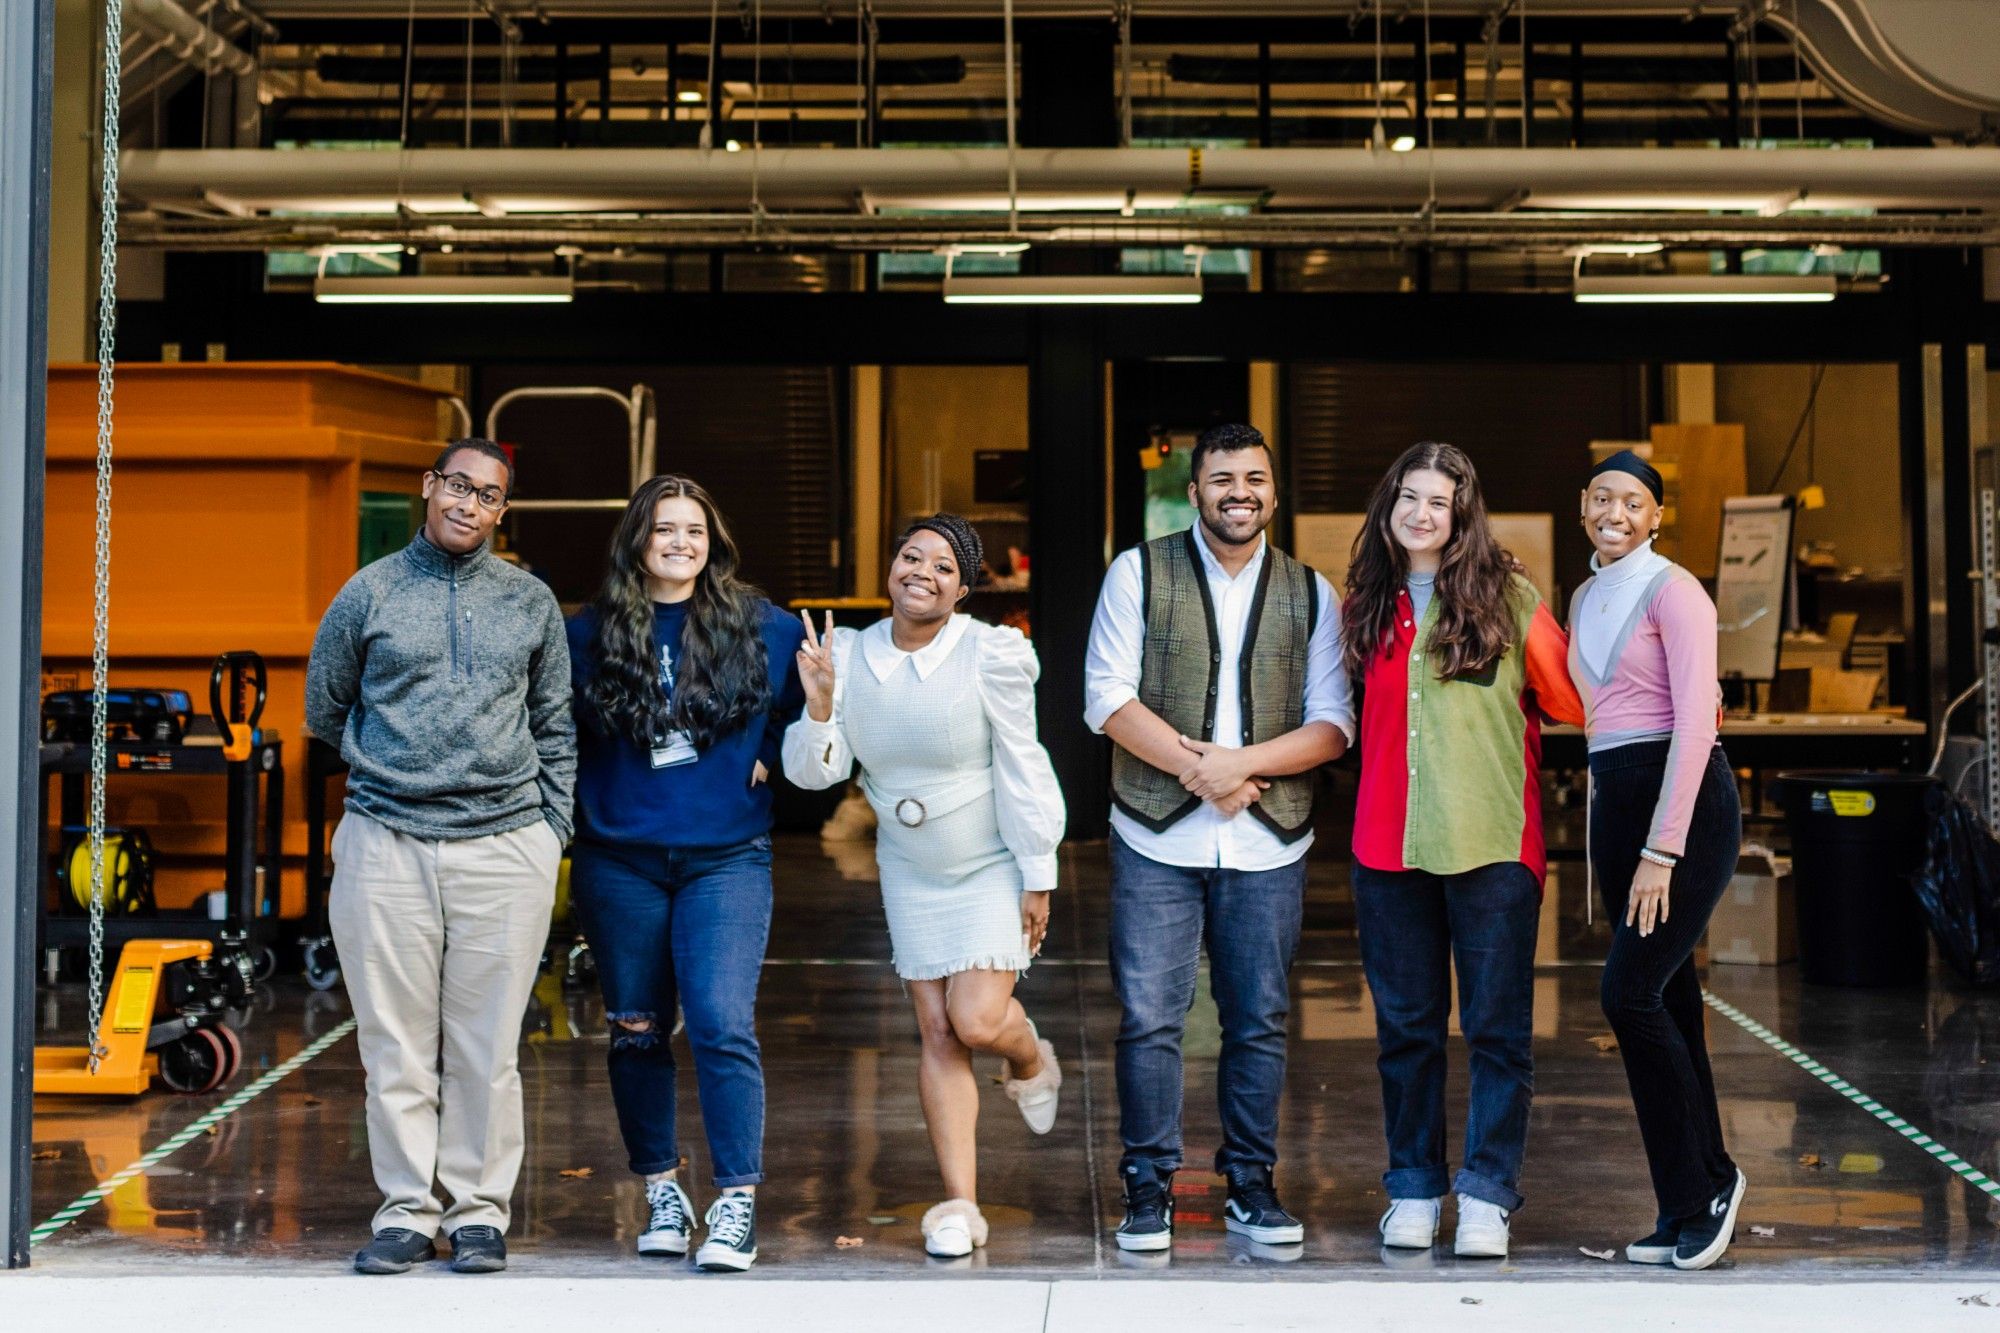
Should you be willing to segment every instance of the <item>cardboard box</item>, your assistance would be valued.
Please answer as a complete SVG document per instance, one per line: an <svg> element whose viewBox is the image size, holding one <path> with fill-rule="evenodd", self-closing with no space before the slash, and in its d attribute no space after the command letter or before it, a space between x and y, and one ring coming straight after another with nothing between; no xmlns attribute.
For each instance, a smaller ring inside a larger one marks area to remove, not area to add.
<svg viewBox="0 0 2000 1333"><path fill-rule="evenodd" d="M1780 668L1768 699L1769 711L1841 714L1865 713L1871 711L1882 684L1881 672L1847 671L1818 666L1802 669L1786 666Z"/></svg>
<svg viewBox="0 0 2000 1333"><path fill-rule="evenodd" d="M1743 848L1737 870L1711 915L1706 936L1710 962L1773 966L1792 961L1797 957L1797 918L1790 862L1752 844Z"/></svg>

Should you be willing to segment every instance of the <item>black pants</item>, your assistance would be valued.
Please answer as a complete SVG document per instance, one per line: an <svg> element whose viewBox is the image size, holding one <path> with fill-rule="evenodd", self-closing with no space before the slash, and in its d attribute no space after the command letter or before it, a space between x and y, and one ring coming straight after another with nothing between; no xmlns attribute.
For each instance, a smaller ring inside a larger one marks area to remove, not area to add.
<svg viewBox="0 0 2000 1333"><path fill-rule="evenodd" d="M1671 876L1668 920L1644 937L1624 920L1630 889L1664 780L1667 741L1640 742L1589 756L1595 788L1590 818L1591 860L1615 932L1602 978L1601 1005L1618 1038L1662 1219L1694 1215L1735 1179L1736 1168L1724 1146L1704 1029L1705 1010L1692 953L1735 869L1742 834L1735 780L1719 747L1711 753L1694 807L1685 853Z"/></svg>

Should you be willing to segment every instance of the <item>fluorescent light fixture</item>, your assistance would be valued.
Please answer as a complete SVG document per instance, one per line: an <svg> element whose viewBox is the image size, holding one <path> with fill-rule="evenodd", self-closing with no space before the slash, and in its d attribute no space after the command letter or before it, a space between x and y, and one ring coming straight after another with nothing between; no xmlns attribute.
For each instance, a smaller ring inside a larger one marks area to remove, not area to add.
<svg viewBox="0 0 2000 1333"><path fill-rule="evenodd" d="M1616 255L1629 256L1659 253L1665 249L1664 243L1657 241L1644 242L1588 242L1571 247L1567 253L1584 256L1605 255Z"/></svg>
<svg viewBox="0 0 2000 1333"><path fill-rule="evenodd" d="M1574 280L1574 299L1579 303L1676 304L1759 303L1823 303L1835 300L1837 285L1834 275L1767 275L1711 274L1624 276L1587 276L1580 274Z"/></svg>
<svg viewBox="0 0 2000 1333"><path fill-rule="evenodd" d="M1398 135L1388 144L1392 152L1405 153L1413 151L1417 145L1415 135Z"/></svg>
<svg viewBox="0 0 2000 1333"><path fill-rule="evenodd" d="M318 276L313 284L316 302L334 304L460 304L567 303L573 300L574 280L566 276L459 275L416 275L408 276L358 277Z"/></svg>
<svg viewBox="0 0 2000 1333"><path fill-rule="evenodd" d="M1118 304L1196 304L1202 299L1202 283L1198 275L1031 275L959 276L947 273L942 289L947 304L1056 304L1077 305Z"/></svg>

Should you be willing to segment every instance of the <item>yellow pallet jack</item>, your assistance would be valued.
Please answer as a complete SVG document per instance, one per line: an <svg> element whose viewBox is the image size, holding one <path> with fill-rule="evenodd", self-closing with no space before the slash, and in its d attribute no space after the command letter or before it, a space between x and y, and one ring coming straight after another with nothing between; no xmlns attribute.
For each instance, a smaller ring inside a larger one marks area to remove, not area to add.
<svg viewBox="0 0 2000 1333"><path fill-rule="evenodd" d="M155 1078L177 1092L202 1093L221 1087L242 1067L241 1042L221 1016L232 1000L249 992L248 958L236 952L217 960L212 943L204 940L136 939L123 945L96 1034L95 1061L92 1047L38 1047L35 1052L34 1090L37 1094L135 1097L147 1091Z"/></svg>
<svg viewBox="0 0 2000 1333"><path fill-rule="evenodd" d="M206 940L134 939L123 945L108 993L103 985L106 876L127 860L123 841L108 843L104 808L111 702L108 665L116 324L118 116L104 117L100 190L105 232L99 276L98 381L91 682L88 701L89 803L83 854L90 917L88 1047L36 1049L34 1087L37 1093L135 1096L146 1091L154 1077L182 1092L205 1092L221 1086L242 1064L242 1047L223 1017L225 1010L246 1000L254 985L248 951L226 945L220 953ZM228 760L245 761L255 743L256 716L250 715L239 736L222 717L218 691L226 666L239 702L249 655L227 654L216 662L210 685ZM119 53L114 42L104 52L107 101L117 106ZM254 661L255 697L260 710L264 696L264 667L259 658ZM81 699L72 702L81 718Z"/></svg>

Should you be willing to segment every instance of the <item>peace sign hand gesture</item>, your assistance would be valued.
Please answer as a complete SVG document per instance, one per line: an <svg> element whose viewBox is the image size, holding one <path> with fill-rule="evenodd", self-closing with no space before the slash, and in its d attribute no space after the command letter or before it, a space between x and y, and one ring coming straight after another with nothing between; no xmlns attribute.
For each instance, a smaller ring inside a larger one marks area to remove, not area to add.
<svg viewBox="0 0 2000 1333"><path fill-rule="evenodd" d="M830 608L825 614L824 633L816 632L808 611L800 610L806 638L797 654L797 668L806 698L806 711L815 722L826 722L831 718L836 677L832 648L834 626Z"/></svg>

